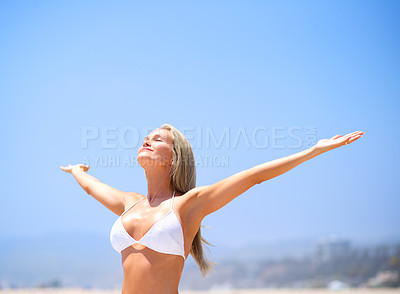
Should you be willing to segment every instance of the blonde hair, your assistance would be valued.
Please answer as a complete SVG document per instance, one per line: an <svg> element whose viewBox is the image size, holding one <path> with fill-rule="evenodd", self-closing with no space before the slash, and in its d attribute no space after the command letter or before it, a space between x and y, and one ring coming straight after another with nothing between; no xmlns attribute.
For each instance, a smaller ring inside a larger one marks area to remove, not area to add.
<svg viewBox="0 0 400 294"><path fill-rule="evenodd" d="M159 127L161 129L169 130L173 137L173 160L170 177L171 184L175 191L183 193L183 194L196 187L196 173L194 156L190 143L183 134L170 124L164 124ZM198 231L193 240L190 253L201 270L203 277L213 268L214 263L207 259L203 250L203 246L208 249L203 243L210 245L201 235L201 228L199 227Z"/></svg>

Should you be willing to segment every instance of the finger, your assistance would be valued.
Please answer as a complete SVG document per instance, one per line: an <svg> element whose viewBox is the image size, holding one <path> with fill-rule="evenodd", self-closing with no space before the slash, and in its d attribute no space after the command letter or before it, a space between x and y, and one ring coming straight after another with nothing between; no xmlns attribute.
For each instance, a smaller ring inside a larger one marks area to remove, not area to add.
<svg viewBox="0 0 400 294"><path fill-rule="evenodd" d="M363 135L360 133L358 134L354 134L348 137L351 142L353 142L355 140L361 137ZM356 139L354 139L355 137Z"/></svg>
<svg viewBox="0 0 400 294"><path fill-rule="evenodd" d="M356 132L352 132L345 135L345 137L354 135L359 133L359 131L354 131Z"/></svg>
<svg viewBox="0 0 400 294"><path fill-rule="evenodd" d="M331 138L332 139L336 139L342 136L340 135L336 135Z"/></svg>
<svg viewBox="0 0 400 294"><path fill-rule="evenodd" d="M360 135L359 133L350 133L352 134L348 134L343 137L347 138L352 137Z"/></svg>
<svg viewBox="0 0 400 294"><path fill-rule="evenodd" d="M344 136L346 137L356 135L360 132L358 131L350 133L349 133Z"/></svg>
<svg viewBox="0 0 400 294"><path fill-rule="evenodd" d="M351 143L360 138L362 136L360 135L355 135L357 136L350 137L347 139L345 145L346 143L346 145Z"/></svg>
<svg viewBox="0 0 400 294"><path fill-rule="evenodd" d="M358 135L349 139L349 143L353 142L358 139L361 138L361 135Z"/></svg>
<svg viewBox="0 0 400 294"><path fill-rule="evenodd" d="M355 135L364 134L364 132L360 131L357 131L350 133L344 136L351 136Z"/></svg>

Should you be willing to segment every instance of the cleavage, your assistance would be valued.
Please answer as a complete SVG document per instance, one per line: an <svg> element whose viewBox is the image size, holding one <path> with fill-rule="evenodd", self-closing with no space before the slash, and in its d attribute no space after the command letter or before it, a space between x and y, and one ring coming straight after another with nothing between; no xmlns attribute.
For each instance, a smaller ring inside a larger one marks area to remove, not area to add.
<svg viewBox="0 0 400 294"><path fill-rule="evenodd" d="M155 208L147 207L143 207L139 209L135 205L124 214L121 217L121 222L123 226L126 231L134 240L138 241L146 235L157 222L167 214L169 213L169 206L164 204L168 204L169 200L164 202Z"/></svg>

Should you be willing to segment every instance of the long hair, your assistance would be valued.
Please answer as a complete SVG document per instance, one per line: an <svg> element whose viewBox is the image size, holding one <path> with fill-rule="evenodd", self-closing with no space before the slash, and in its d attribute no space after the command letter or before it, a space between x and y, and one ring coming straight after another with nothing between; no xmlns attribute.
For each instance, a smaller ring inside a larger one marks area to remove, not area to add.
<svg viewBox="0 0 400 294"><path fill-rule="evenodd" d="M173 162L171 168L170 181L173 188L183 194L196 187L196 176L195 161L191 145L185 136L173 126L169 124L164 124L159 127L159 129L165 129L170 131L173 137ZM207 259L203 250L203 246L208 249L205 244L210 245L201 235L201 225L194 237L190 253L201 270L203 277L213 268L214 263Z"/></svg>

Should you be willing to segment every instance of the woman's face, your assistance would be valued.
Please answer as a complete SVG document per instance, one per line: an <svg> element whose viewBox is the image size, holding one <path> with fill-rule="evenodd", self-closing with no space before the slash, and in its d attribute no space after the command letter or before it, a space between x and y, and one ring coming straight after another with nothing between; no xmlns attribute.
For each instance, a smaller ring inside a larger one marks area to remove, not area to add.
<svg viewBox="0 0 400 294"><path fill-rule="evenodd" d="M167 166L171 164L173 158L173 154L172 150L173 146L173 139L172 135L169 130L161 129L157 129L152 132L144 139L143 144L138 151L138 155L137 159L140 165L144 168L147 166Z"/></svg>

